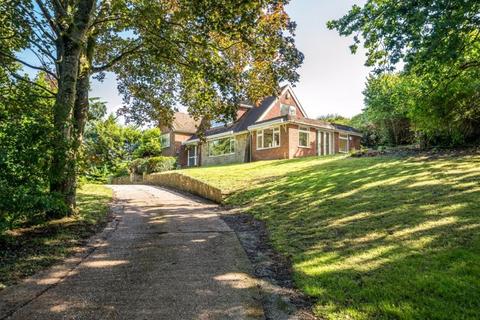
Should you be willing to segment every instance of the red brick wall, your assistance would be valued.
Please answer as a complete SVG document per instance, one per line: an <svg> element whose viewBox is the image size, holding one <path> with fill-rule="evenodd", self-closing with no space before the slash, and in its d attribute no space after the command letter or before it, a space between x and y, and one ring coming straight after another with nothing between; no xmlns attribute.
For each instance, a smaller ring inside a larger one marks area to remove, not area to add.
<svg viewBox="0 0 480 320"><path fill-rule="evenodd" d="M361 149L360 148L360 143L361 139L360 137L351 135L352 136L350 136L352 140L350 140L350 144L349 145L350 151L357 150Z"/></svg>
<svg viewBox="0 0 480 320"><path fill-rule="evenodd" d="M303 147L299 147L299 134L298 125L289 124L281 126L280 135L280 146L276 148L265 149L261 150L256 150L256 132L253 133L253 139L252 144L253 148L252 153L252 160L255 161L262 160L285 159L289 159L299 157L312 156L317 155L317 137L315 128L310 128L310 147L307 148Z"/></svg>
<svg viewBox="0 0 480 320"><path fill-rule="evenodd" d="M296 117L299 118L305 118L305 115L303 115L301 110L295 102L295 101L291 95L289 99L286 98L286 94L285 94L281 96L277 100L274 105L261 120L266 120L277 117L281 116L281 111L280 107L282 103L283 104L292 105L296 107Z"/></svg>
<svg viewBox="0 0 480 320"><path fill-rule="evenodd" d="M317 143L316 128L310 128L310 148L300 147L299 144L299 125L289 125L289 158L293 158L317 155Z"/></svg>
<svg viewBox="0 0 480 320"><path fill-rule="evenodd" d="M240 106L237 110L236 116L236 120L240 119L249 109L250 111L250 108L245 108L247 107Z"/></svg>
<svg viewBox="0 0 480 320"><path fill-rule="evenodd" d="M252 161L264 160L281 159L288 159L289 155L288 140L288 131L286 126L282 125L280 128L280 146L275 148L257 150L257 133L255 130L252 134Z"/></svg>
<svg viewBox="0 0 480 320"><path fill-rule="evenodd" d="M191 136L191 134L182 133L174 132L170 132L170 147L162 149L162 155L165 156L170 156L175 157L180 155L180 154L184 152L182 144L182 142L188 140ZM163 131L166 132L168 131Z"/></svg>

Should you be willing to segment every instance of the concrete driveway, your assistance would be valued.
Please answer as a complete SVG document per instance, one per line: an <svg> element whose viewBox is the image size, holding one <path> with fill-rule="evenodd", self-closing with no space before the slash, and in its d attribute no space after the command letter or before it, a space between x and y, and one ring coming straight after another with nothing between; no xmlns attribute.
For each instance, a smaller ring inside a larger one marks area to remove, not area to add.
<svg viewBox="0 0 480 320"><path fill-rule="evenodd" d="M0 293L0 319L220 319L263 319L264 315L254 280L250 277L251 266L235 234L215 213L216 206L203 202L198 199L164 189L148 186L112 186L116 196L116 218L102 234L91 240L87 251L39 274L16 286L7 289Z"/></svg>

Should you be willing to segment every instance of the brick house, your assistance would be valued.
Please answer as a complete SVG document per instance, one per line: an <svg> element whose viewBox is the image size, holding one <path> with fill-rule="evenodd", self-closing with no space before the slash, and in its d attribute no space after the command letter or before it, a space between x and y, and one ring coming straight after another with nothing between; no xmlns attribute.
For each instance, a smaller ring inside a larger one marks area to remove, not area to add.
<svg viewBox="0 0 480 320"><path fill-rule="evenodd" d="M290 85L281 88L280 96L271 96L266 98L257 106L241 104L237 112L237 119L232 123L225 125L212 125L212 128L205 132L205 141L201 141L194 133L187 139L182 140L181 147L177 148L180 166L200 166L277 159L289 159L307 156L319 156L340 153L345 153L360 148L360 139L362 135L359 131L351 127L345 126L308 118L306 113L295 95Z"/></svg>
<svg viewBox="0 0 480 320"><path fill-rule="evenodd" d="M168 156L177 157L179 166L183 167L187 166L187 154L185 145L183 143L192 137L197 131L200 121L196 121L189 115L185 113L175 112L171 127L161 126L160 128L162 133L161 142L163 147L162 152L162 156Z"/></svg>

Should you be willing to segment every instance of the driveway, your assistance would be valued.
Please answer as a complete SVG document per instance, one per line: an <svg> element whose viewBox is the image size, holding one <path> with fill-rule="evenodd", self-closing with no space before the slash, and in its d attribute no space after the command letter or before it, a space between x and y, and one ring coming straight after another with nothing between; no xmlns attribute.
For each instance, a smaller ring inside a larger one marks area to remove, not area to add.
<svg viewBox="0 0 480 320"><path fill-rule="evenodd" d="M0 319L183 319L263 319L264 315L254 280L250 277L251 265L235 234L217 215L215 205L206 203L196 198L157 187L134 185L112 186L116 196L115 219L102 234L91 240L87 251L33 277L21 284L7 289L0 293Z"/></svg>

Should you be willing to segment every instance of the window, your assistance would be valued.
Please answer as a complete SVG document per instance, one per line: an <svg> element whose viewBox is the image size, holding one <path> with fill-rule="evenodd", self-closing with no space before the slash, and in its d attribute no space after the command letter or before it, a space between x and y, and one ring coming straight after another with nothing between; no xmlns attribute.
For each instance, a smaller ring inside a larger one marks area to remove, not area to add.
<svg viewBox="0 0 480 320"><path fill-rule="evenodd" d="M228 137L230 138L224 138L211 141L208 142L208 153L210 157L216 156L233 154L235 150L235 140L236 139Z"/></svg>
<svg viewBox="0 0 480 320"><path fill-rule="evenodd" d="M271 128L260 130L257 131L257 149L265 149L279 147L280 145L280 131L279 127L275 127L277 128Z"/></svg>
<svg viewBox="0 0 480 320"><path fill-rule="evenodd" d="M188 148L188 166L196 166L197 164L197 146L195 145Z"/></svg>
<svg viewBox="0 0 480 320"><path fill-rule="evenodd" d="M349 144L348 140L349 138L347 134L340 134L339 137L339 152L344 153L348 153L349 149Z"/></svg>
<svg viewBox="0 0 480 320"><path fill-rule="evenodd" d="M161 144L162 148L166 148L170 147L170 133L165 133L167 134L162 134L160 138L161 140Z"/></svg>
<svg viewBox="0 0 480 320"><path fill-rule="evenodd" d="M296 114L296 108L293 106L282 104L281 103L280 112L281 110L281 115L288 115L295 116Z"/></svg>
<svg viewBox="0 0 480 320"><path fill-rule="evenodd" d="M299 146L302 147L310 147L310 131L308 127L299 127Z"/></svg>

